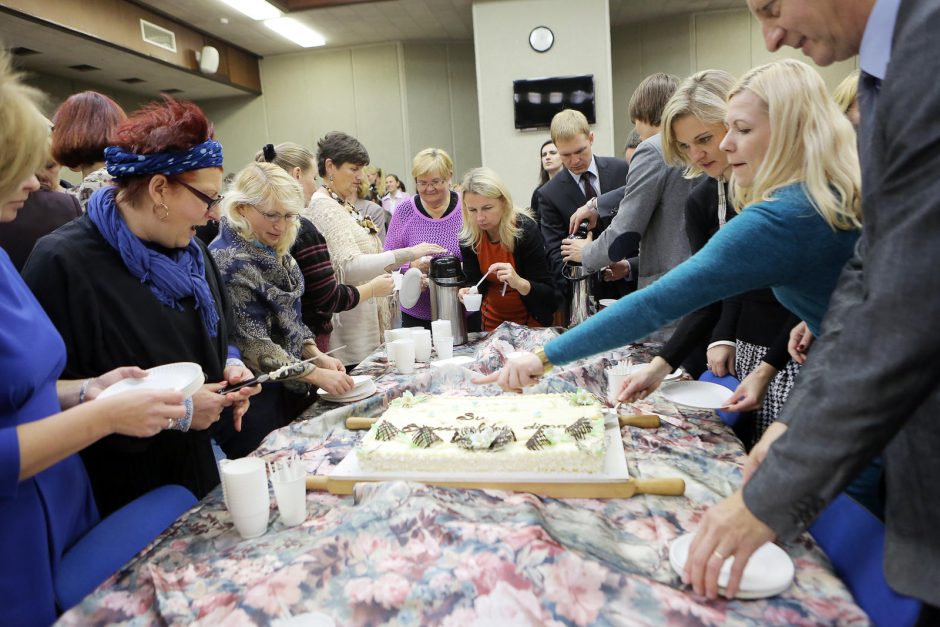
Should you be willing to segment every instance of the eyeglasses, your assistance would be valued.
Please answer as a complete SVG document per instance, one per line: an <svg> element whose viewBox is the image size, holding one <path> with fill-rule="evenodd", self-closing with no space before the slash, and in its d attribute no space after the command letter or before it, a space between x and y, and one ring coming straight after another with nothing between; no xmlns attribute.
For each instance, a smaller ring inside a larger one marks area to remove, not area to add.
<svg viewBox="0 0 940 627"><path fill-rule="evenodd" d="M215 198L211 197L197 189L178 179L173 180L187 189L196 197L207 204L207 211L216 207L223 199L221 195Z"/></svg>
<svg viewBox="0 0 940 627"><path fill-rule="evenodd" d="M417 189L422 189L437 188L442 186L448 180L443 178L436 178L429 181L420 181L416 179L416 185Z"/></svg>
<svg viewBox="0 0 940 627"><path fill-rule="evenodd" d="M278 224L281 220L285 220L289 223L295 223L299 221L300 217L300 213L291 213L283 214L276 212L266 212L262 211L253 205L250 205L269 222L273 224Z"/></svg>

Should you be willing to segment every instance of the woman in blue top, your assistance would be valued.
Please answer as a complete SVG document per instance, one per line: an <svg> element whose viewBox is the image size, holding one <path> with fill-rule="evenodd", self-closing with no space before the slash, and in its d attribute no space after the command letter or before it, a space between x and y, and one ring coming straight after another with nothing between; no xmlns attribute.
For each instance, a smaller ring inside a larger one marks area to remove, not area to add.
<svg viewBox="0 0 940 627"><path fill-rule="evenodd" d="M76 453L104 436L116 433L145 438L166 429L186 413L179 392L137 391L90 402L107 386L127 376L145 376L140 368L119 368L96 378L74 381L57 380L66 363L66 345L4 252L0 251L0 398L0 616L6 625L48 625L57 618L53 582L63 553L99 520L87 474ZM0 225L12 221L30 193L40 187L33 173L43 160L50 127L35 106L39 93L23 85L10 69L8 58L0 53Z"/></svg>
<svg viewBox="0 0 940 627"><path fill-rule="evenodd" d="M496 381L506 390L518 390L532 384L549 368L627 344L700 307L749 290L771 287L779 301L808 324L812 333L817 334L842 267L851 254L860 229L860 173L853 129L833 102L817 72L800 61L784 60L757 67L744 76L730 92L727 119L728 132L721 144L732 167L732 196L735 206L745 210L712 237L700 251L653 284L630 295L536 351L512 358L501 371L478 380L481 384Z"/></svg>

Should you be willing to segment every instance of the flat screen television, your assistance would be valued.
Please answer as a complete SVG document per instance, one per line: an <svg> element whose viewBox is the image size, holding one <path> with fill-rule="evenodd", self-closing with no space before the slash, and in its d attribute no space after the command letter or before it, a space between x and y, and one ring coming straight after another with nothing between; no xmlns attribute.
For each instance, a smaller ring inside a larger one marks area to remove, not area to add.
<svg viewBox="0 0 940 627"><path fill-rule="evenodd" d="M514 80L513 85L514 115L515 129L529 129L548 128L554 115L564 109L574 109L582 112L592 124L596 122L595 109L594 82L593 75Z"/></svg>

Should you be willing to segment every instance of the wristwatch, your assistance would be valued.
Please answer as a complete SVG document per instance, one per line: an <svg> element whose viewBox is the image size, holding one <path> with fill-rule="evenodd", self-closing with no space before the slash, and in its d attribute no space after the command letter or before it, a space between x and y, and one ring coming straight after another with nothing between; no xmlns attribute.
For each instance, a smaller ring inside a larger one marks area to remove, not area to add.
<svg viewBox="0 0 940 627"><path fill-rule="evenodd" d="M539 359L542 364L543 370L541 375L544 375L551 371L554 367L554 366L548 358L545 352L543 347L539 347L533 352Z"/></svg>

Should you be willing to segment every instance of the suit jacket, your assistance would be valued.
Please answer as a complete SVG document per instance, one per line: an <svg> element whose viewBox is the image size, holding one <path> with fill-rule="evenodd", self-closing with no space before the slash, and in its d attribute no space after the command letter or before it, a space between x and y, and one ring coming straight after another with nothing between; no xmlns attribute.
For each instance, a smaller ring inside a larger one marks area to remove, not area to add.
<svg viewBox="0 0 940 627"><path fill-rule="evenodd" d="M65 193L43 190L38 190L30 193L24 205L19 211L14 221L0 226L0 245L9 255L17 271L21 271L37 240L55 230L59 227L82 215L82 209L76 197Z"/></svg>
<svg viewBox="0 0 940 627"><path fill-rule="evenodd" d="M550 268L560 295L565 295L569 293L567 282L562 276L563 262L560 251L561 241L569 236L569 220L576 210L585 204L587 200L581 187L565 168L538 190L538 210ZM595 156L598 172L599 195L612 190L621 189L621 194L627 176L628 164L624 159ZM595 240L607 225L609 221L600 223L594 233Z"/></svg>
<svg viewBox="0 0 940 627"><path fill-rule="evenodd" d="M889 584L897 591L940 606L940 398L940 244L940 83L923 79L940 73L940 4L934 0L903 0L899 8L888 70L879 92L865 74L860 82L861 125L859 132L862 163L864 231L854 256L844 269L824 322L822 337L813 345L811 355L780 417L790 428L772 447L769 455L743 491L749 509L786 541L794 537L846 486L873 456L883 451L886 483L886 526L885 571Z"/></svg>

